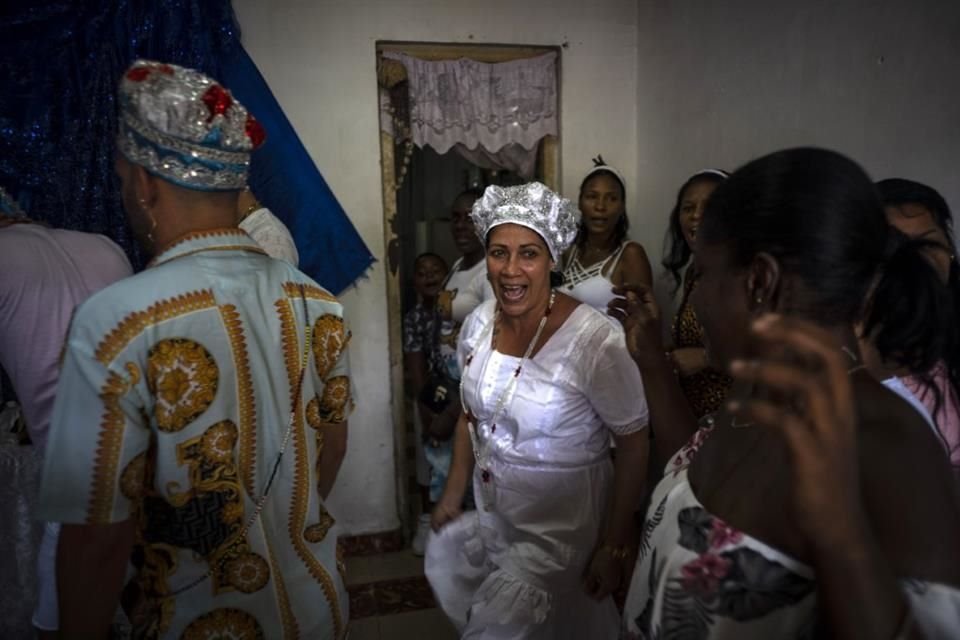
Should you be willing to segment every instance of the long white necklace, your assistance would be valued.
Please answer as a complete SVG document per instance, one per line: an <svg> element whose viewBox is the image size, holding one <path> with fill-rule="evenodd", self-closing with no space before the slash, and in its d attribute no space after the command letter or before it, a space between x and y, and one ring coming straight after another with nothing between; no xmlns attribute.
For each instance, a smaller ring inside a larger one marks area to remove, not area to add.
<svg viewBox="0 0 960 640"><path fill-rule="evenodd" d="M464 412L468 417L468 429L476 464L481 473L481 479L487 484L492 477L488 465L490 453L490 437L481 444L476 425L470 418L471 414L465 401L463 387L466 374L470 367L479 346L485 342L487 337L496 325L500 316L499 306L492 323L487 327L466 359L460 382L460 392L461 404ZM508 399L516 387L524 365L529 358L541 336L553 307L556 295L555 291L551 291L548 305L533 337L516 368L498 398L491 420L490 435L495 434L497 427L497 421L500 417ZM482 379L478 378L476 394L479 399Z"/></svg>

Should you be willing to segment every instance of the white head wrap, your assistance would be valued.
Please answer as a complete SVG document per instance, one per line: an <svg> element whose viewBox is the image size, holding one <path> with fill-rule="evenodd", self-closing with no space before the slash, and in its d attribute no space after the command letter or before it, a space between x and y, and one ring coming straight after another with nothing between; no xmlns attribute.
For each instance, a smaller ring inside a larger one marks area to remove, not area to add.
<svg viewBox="0 0 960 640"><path fill-rule="evenodd" d="M517 224L533 230L543 238L554 261L559 263L560 257L576 238L581 215L576 205L569 200L560 196L541 183L533 182L524 185L509 187L489 186L473 206L471 216L478 234L484 243L493 227L509 223Z"/></svg>
<svg viewBox="0 0 960 640"><path fill-rule="evenodd" d="M696 172L688 179L688 182L696 178L707 175L712 175L725 179L729 178L730 174L725 171L718 169L711 168L707 168Z"/></svg>

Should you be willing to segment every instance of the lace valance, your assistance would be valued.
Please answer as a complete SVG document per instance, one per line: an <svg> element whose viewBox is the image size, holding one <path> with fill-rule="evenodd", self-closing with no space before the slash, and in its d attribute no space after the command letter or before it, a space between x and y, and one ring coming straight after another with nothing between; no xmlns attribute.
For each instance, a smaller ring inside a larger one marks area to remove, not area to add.
<svg viewBox="0 0 960 640"><path fill-rule="evenodd" d="M493 154L509 144L518 144L528 150L534 150L542 137L558 134L558 107L556 53L552 52L541 56L493 64L466 59L426 61L400 53L386 52L384 57L400 61L406 67L409 86L411 132L414 144L421 146L429 145L442 154L458 143L471 150L479 146Z"/></svg>

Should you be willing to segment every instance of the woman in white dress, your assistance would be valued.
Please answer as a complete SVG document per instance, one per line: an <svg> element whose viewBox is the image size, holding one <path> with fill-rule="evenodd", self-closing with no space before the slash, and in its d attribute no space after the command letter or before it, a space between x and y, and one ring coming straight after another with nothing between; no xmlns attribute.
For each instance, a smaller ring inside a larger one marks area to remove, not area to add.
<svg viewBox="0 0 960 640"><path fill-rule="evenodd" d="M956 639L960 623L960 504L942 447L916 410L873 378L860 360L854 329L875 276L889 264L889 228L873 185L860 167L839 154L819 149L791 149L760 158L739 169L712 193L696 239L695 261L700 281L693 298L713 363L733 373L731 398L720 412L707 416L686 446L674 448L663 479L653 492L624 614L625 639L766 640L772 638ZM665 430L694 432L695 422L667 360L652 349L660 338L656 305L648 290L625 290L627 341L647 384L652 420Z"/></svg>
<svg viewBox="0 0 960 640"><path fill-rule="evenodd" d="M614 296L613 287L625 284L651 284L652 274L649 260L642 246L628 238L629 222L625 207L625 182L619 171L607 165L600 156L594 160L595 166L582 180L579 195L578 205L582 215L577 237L563 263L564 284L561 290L568 295L605 313L608 305Z"/></svg>
<svg viewBox="0 0 960 640"><path fill-rule="evenodd" d="M618 587L633 559L628 559L634 514L641 502L648 449L646 404L640 375L626 350L622 329L611 318L551 288L551 273L558 257L575 237L579 213L572 204L538 183L508 188L490 187L472 210L478 233L486 243L487 268L496 298L483 304L466 319L460 338L462 415L456 428L453 463L446 487L433 515L434 533L427 546L426 574L440 605L466 639L616 639L620 618L610 595ZM472 473L477 511L461 513L462 497ZM609 454L611 432L619 445L615 469Z"/></svg>

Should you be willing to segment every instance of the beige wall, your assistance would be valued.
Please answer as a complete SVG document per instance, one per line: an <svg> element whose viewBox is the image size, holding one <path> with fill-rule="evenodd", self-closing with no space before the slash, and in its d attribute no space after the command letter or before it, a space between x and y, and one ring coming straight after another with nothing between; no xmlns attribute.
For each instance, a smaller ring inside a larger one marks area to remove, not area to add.
<svg viewBox="0 0 960 640"><path fill-rule="evenodd" d="M685 0L681 2L642 0L638 4L638 188L640 212L657 250L679 185L693 172L706 166L733 169L758 155L789 146L810 145L832 148L858 160L875 179L898 176L927 182L942 192L956 212L960 214L960 117L960 2L953 0L814 0L807 2L756 0Z"/></svg>
<svg viewBox="0 0 960 640"><path fill-rule="evenodd" d="M589 4L580 0L495 0L486 2L393 0L363 1L234 0L244 42L330 186L376 257L381 260L359 284L342 297L354 334L351 357L359 403L351 421L350 448L331 500L333 511L349 533L385 530L398 525L394 499L393 431L390 413L384 255L375 61L376 40L551 45L566 45L561 54L561 97L563 182L567 195L573 195L593 156L601 152L608 162L618 164L627 176L636 175L637 16L635 0L602 0Z"/></svg>

